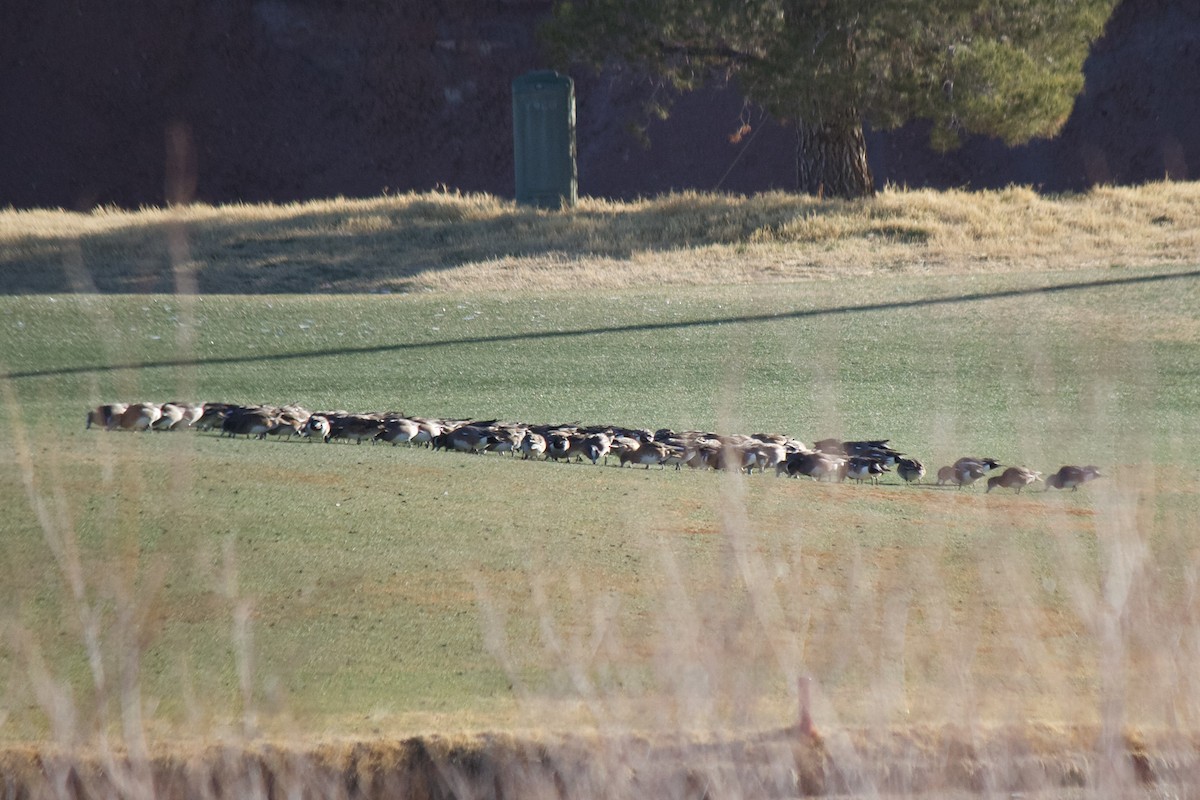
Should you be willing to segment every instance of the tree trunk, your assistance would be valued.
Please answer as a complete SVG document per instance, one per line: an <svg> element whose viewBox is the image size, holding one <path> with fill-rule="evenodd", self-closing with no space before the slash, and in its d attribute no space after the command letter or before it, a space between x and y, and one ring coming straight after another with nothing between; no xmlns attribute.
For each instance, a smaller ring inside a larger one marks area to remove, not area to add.
<svg viewBox="0 0 1200 800"><path fill-rule="evenodd" d="M844 116L845 122L809 122L797 120L797 143L796 158L797 190L820 197L832 197L850 199L875 196L874 180L868 164L862 125L856 114Z"/></svg>

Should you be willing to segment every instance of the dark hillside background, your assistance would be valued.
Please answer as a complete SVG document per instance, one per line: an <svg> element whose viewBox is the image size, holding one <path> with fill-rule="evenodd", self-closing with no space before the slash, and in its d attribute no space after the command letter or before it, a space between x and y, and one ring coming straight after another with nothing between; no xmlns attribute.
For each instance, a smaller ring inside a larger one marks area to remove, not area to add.
<svg viewBox="0 0 1200 800"><path fill-rule="evenodd" d="M180 0L170 3L41 0L35 3L5 3L0 11L0 206L83 209L105 204L133 207L191 198L213 203L295 200L339 195L365 196L438 187L513 195L510 80L526 71L547 66L538 53L534 28L551 7L547 0L441 0L410 2L311 0ZM947 156L928 151L921 125L869 136L869 155L879 184L984 188L1020 183L1055 191L1200 176L1200 3L1195 0L1123 0L1086 66L1087 88L1060 137L1016 148L977 138ZM649 125L649 150L629 130L652 86L619 77L576 74L580 194L624 198L689 188L747 193L794 186L794 134L746 104L732 88L679 97L670 120ZM729 139L744 121L753 128L737 145Z"/></svg>

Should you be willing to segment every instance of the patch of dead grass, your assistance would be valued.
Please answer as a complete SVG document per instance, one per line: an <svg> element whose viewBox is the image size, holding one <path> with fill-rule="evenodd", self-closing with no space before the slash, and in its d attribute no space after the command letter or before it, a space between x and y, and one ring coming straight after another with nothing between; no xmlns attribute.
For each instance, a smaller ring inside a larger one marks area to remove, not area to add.
<svg viewBox="0 0 1200 800"><path fill-rule="evenodd" d="M454 291L466 286L483 291L617 289L652 284L675 286L746 284L880 274L946 275L1115 266L1192 263L1200 249L1200 227L1190 224L1200 209L1200 188L1190 183L1159 183L1133 187L1103 187L1078 195L1046 196L1023 187L981 192L885 189L875 199L849 202L778 193L747 197L686 192L628 202L586 198L567 212L539 212L490 195L428 193L355 200L338 199L279 205L192 206L132 211L0 211L1 292L69 291L80 268L101 291L172 291L180 261L193 267L200 292L277 292Z"/></svg>

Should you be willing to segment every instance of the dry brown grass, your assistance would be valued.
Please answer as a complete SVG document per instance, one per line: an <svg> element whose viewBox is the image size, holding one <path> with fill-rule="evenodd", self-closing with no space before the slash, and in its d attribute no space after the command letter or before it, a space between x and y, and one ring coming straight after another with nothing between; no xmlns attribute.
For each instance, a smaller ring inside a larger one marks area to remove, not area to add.
<svg viewBox="0 0 1200 800"><path fill-rule="evenodd" d="M11 747L0 752L0 766L9 796L31 800L112 796L162 799L239 797L402 798L420 800L461 797L561 798L565 797L658 798L693 800L724 798L786 798L817 795L950 795L1036 792L1048 797L1075 796L1079 789L1107 781L1105 796L1161 796L1185 786L1198 761L1194 744L1183 740L1151 743L1161 755L1151 756L1143 739L1124 735L1106 751L1094 730L1044 728L979 730L912 728L901 731L845 731L830 740L787 728L748 737L713 737L610 735L520 737L500 734L413 737L399 740L330 741L325 743L179 744L160 746L140 762L124 752L104 753Z"/></svg>
<svg viewBox="0 0 1200 800"><path fill-rule="evenodd" d="M584 197L576 209L563 213L532 210L492 196L438 193L258 206L194 206L129 212L107 208L86 214L55 211L1 211L0 219L0 291L173 291L193 285L205 293L423 291L615 288L657 285L753 284L814 278L902 274L950 275L1018 270L1181 263L1200 253L1200 184L1159 183L1135 187L1104 187L1079 195L1047 196L1019 187L990 192L885 190L874 200L847 202L776 193L748 197L684 193L623 203Z"/></svg>

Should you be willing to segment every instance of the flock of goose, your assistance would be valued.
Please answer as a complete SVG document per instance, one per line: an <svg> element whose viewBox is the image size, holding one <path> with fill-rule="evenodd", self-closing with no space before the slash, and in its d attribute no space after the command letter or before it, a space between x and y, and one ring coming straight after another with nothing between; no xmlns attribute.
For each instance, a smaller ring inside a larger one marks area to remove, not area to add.
<svg viewBox="0 0 1200 800"><path fill-rule="evenodd" d="M621 468L628 464L665 467L767 472L794 477L806 476L813 479L878 483L881 476L893 471L906 483L921 483L927 471L922 463L890 447L887 440L843 441L830 438L807 445L785 434L721 435L710 432L637 429L616 426L536 425L484 420L440 419L407 416L399 413L356 414L343 411L311 412L299 406L245 406L223 403L105 404L87 412L86 427L98 426L110 430L219 430L221 435L265 438L269 435L314 439L418 445L470 453L492 452L555 460L588 460L595 464L615 458ZM1042 478L1042 473L1020 466L1009 466L998 474L987 476L1003 465L992 458L963 457L937 471L937 485L971 486L986 477L987 490L1009 488L1018 492ZM1102 475L1097 467L1066 465L1044 479L1045 487L1072 490Z"/></svg>

